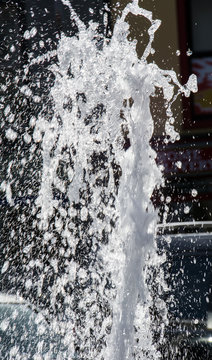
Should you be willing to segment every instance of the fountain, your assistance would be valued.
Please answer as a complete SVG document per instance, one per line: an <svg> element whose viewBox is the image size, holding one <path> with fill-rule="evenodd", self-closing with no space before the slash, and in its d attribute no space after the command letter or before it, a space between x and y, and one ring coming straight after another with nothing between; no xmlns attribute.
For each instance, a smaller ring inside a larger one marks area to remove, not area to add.
<svg viewBox="0 0 212 360"><path fill-rule="evenodd" d="M185 86L180 85L174 72L161 70L156 64L148 63L148 57L151 51L155 33L161 22L152 18L151 12L142 9L136 0L128 4L117 21L110 40L98 33L98 24L93 22L86 26L78 17L68 1L62 0L63 5L69 8L71 20L77 28L77 33L69 37L63 34L56 49L36 58L32 58L24 68L20 85L17 78L18 93L14 110L4 107L8 117L5 124L6 141L17 142L15 149L17 156L12 157L5 168L5 179L1 185L9 208L4 226L6 230L3 252L4 260L2 267L3 280L2 291L9 287L10 292L17 292L35 307L49 323L52 334L60 335L61 347L57 350L56 359L112 359L116 360L131 359L159 359L160 355L152 339L151 320L149 309L152 299L146 283L148 265L155 265L159 262L154 241L154 232L157 221L157 213L150 200L153 190L161 181L161 174L155 163L156 155L149 143L153 132L153 123L150 110L150 96L154 96L156 86L162 89L167 106L167 135L176 137L172 121L171 105L179 92L187 96L196 89L196 79L192 75ZM136 42L128 40L129 26L125 20L130 12L144 17L152 23L148 30L149 42L140 60L137 56ZM49 89L38 95L37 90L41 79L36 77L36 71L48 58L51 63L46 70L46 76L49 80ZM31 107L27 114L26 125L21 127L18 117L25 114L17 113L20 103L25 110L30 99ZM51 347L45 352L40 343L35 359L53 359ZM26 205L21 204L23 197L28 200Z"/></svg>

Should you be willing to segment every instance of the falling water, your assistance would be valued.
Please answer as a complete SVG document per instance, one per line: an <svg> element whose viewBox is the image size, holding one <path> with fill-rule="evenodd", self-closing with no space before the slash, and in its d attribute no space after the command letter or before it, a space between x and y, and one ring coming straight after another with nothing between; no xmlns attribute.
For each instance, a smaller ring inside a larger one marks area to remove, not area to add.
<svg viewBox="0 0 212 360"><path fill-rule="evenodd" d="M161 174L155 163L156 155L149 143L153 132L153 122L150 110L150 97L154 95L156 87L162 89L167 106L166 134L176 137L173 125L171 107L177 95L183 92L187 97L196 87L195 77L191 76L185 86L180 85L174 72L161 70L156 64L147 63L155 33L161 21L152 19L152 13L141 8L136 0L126 6L121 16L116 22L111 39L101 37L98 31L98 24L91 22L86 26L77 16L67 0L62 3L69 7L71 19L79 30L73 37L62 35L56 51L31 60L24 70L24 76L28 76L31 70L48 58L52 59L48 71L51 81L47 100L42 104L42 97L37 96L29 86L24 84L19 89L24 102L30 97L39 110L38 114L31 113L28 126L24 131L23 138L28 149L21 156L19 147L19 167L12 159L7 168L7 176L1 186L6 195L7 202L20 213L20 203L16 203L13 192L17 170L24 178L26 168L32 178L24 183L24 190L30 203L27 215L23 212L19 215L19 226L11 226L9 233L11 239L18 241L18 247L15 251L11 242L7 246L2 273L8 274L14 289L36 306L48 320L53 333L62 335L62 345L55 358L60 359L112 359L116 360L131 359L159 359L159 354L153 342L149 309L152 300L146 285L146 268L157 261L154 239L154 232L157 221L157 213L150 200L154 189L161 181ZM125 19L130 12L136 15L141 15L150 21L149 42L140 60L136 54L136 42L128 40L129 26ZM6 137L13 142L19 134L7 126ZM14 281L14 274L11 269L17 262L18 255L21 268ZM30 198L30 187L36 195L35 201ZM51 358L51 348L44 359Z"/></svg>

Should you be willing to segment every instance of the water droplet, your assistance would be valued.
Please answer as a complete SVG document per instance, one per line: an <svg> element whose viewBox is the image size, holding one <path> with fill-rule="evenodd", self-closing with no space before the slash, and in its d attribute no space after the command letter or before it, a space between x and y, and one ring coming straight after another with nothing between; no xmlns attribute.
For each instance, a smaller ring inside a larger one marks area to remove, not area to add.
<svg viewBox="0 0 212 360"><path fill-rule="evenodd" d="M177 168L181 169L182 167L182 162L181 161L177 161L176 164Z"/></svg>
<svg viewBox="0 0 212 360"><path fill-rule="evenodd" d="M193 197L195 197L199 194L198 193L196 189L192 189L191 193Z"/></svg>
<svg viewBox="0 0 212 360"><path fill-rule="evenodd" d="M15 48L16 49L14 45L13 44L10 48L10 50L12 53L15 52Z"/></svg>
<svg viewBox="0 0 212 360"><path fill-rule="evenodd" d="M2 274L6 272L9 266L9 261L5 261L1 270L1 272Z"/></svg>
<svg viewBox="0 0 212 360"><path fill-rule="evenodd" d="M190 212L190 207L188 206L187 205L184 209L184 213L187 214Z"/></svg>
<svg viewBox="0 0 212 360"><path fill-rule="evenodd" d="M5 136L6 136L8 140L14 141L17 137L17 132L16 132L11 128L10 128L6 130Z"/></svg>
<svg viewBox="0 0 212 360"><path fill-rule="evenodd" d="M188 49L186 53L187 56L191 56L193 52L189 49Z"/></svg>

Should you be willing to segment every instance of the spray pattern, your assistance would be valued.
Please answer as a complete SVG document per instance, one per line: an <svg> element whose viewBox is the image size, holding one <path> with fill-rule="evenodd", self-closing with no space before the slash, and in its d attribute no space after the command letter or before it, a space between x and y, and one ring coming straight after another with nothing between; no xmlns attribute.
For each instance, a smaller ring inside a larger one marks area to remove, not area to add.
<svg viewBox="0 0 212 360"><path fill-rule="evenodd" d="M37 294L41 295L50 272L54 280L48 288L50 298L48 304L54 314L62 314L54 324L54 328L64 332L64 346L68 347L69 358L84 356L88 360L105 358L117 360L130 359L155 359L159 356L152 342L151 327L148 304L152 301L145 284L145 274L144 270L148 254L150 262L157 261L154 239L154 231L157 221L157 214L151 203L150 199L155 186L161 183L161 174L155 163L156 155L149 144L153 131L153 122L150 111L150 96L154 95L156 87L162 88L167 105L167 119L166 130L168 135L178 136L174 131L171 106L180 93L189 96L191 91L196 91L196 76L191 75L186 85L181 86L174 71L160 70L156 64L148 63L147 59L151 51L155 33L160 25L160 21L152 19L152 13L139 7L138 0L128 4L116 22L111 39L102 38L98 32L98 24L90 22L88 27L79 19L67 0L63 0L63 4L69 7L72 21L78 26L78 32L75 36L69 37L62 35L56 52L58 61L49 68L55 78L50 94L53 105L53 114L51 118L45 117L45 111L40 113L35 123L32 142L40 144L42 157L42 175L39 191L33 211L37 215L36 226L41 235L41 249L46 249L44 254L39 254L41 275L37 285ZM150 21L149 33L149 42L140 60L136 54L136 43L128 40L129 26L125 20L129 13L141 15ZM12 201L9 185L4 183L4 187L8 201ZM135 346L135 335L133 331L135 323L138 331L139 345ZM26 274L36 261L31 259L26 265ZM39 58L28 65L28 69L43 60ZM49 314L47 308L44 313Z"/></svg>

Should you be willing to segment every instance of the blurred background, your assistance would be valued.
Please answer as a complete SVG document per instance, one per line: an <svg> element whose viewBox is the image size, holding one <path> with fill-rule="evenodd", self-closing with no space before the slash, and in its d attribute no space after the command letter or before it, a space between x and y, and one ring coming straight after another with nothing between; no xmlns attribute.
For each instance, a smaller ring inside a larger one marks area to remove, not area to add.
<svg viewBox="0 0 212 360"><path fill-rule="evenodd" d="M180 133L180 140L173 143L163 144L164 128L165 117L158 106L155 98L152 112L155 123L154 145L158 153L158 162L164 166L165 186L162 190L162 198L159 193L156 202L162 210L161 219L165 216L168 222L189 221L193 220L200 221L210 221L212 217L212 144L211 134L212 120L212 47L211 33L212 27L211 17L212 13L212 4L210 0L199 1L195 0L171 0L168 7L166 1L143 1L141 5L153 11L154 17L161 19L162 23L156 35L154 44L155 52L153 59L162 69L167 68L175 70L181 83L185 84L191 72L196 74L198 83L198 92L189 98L179 97L173 108L175 120L175 129ZM164 198L165 204L160 203ZM157 100L161 102L161 96Z"/></svg>
<svg viewBox="0 0 212 360"><path fill-rule="evenodd" d="M172 69L176 72L181 83L185 84L192 73L196 74L198 83L198 93L188 98L179 96L173 107L175 122L174 129L180 133L180 141L164 143L166 117L163 102L163 96L158 91L158 96L152 99L152 114L155 124L155 131L152 142L157 152L158 163L162 165L165 179L164 187L155 193L154 201L160 209L160 221L174 222L183 221L210 221L212 210L212 141L211 137L212 117L212 45L211 35L212 25L211 19L212 11L212 3L208 0L170 0L168 5L165 0L157 1L144 0L139 3L146 9L151 10L154 18L161 19L162 23L156 34L154 44L155 53L149 61L154 61L161 69ZM137 39L143 40L147 34L143 32L146 27L141 27L136 35ZM142 40L138 45L138 54L142 55ZM137 22L134 19L134 35Z"/></svg>
<svg viewBox="0 0 212 360"><path fill-rule="evenodd" d="M162 166L165 179L164 187L155 192L153 199L156 205L160 210L160 221L174 222L191 221L212 221L212 141L211 137L212 117L212 42L211 38L212 24L211 20L212 10L212 4L210 0L169 0L168 5L166 0L157 1L151 0L142 0L139 5L153 12L153 17L162 21L160 28L156 33L153 45L155 52L147 59L154 62L162 69L174 70L178 76L179 81L184 85L188 80L189 75L193 73L197 76L198 86L198 93L188 98L179 96L173 106L173 113L175 120L174 128L180 134L180 140L173 142L166 142L165 128L166 118L163 96L159 91L152 100L151 107L155 128L152 144L157 152L157 162ZM147 30L149 24L140 17L131 16L128 20L131 26L131 37L138 40L137 47L138 56L141 57L148 37ZM122 9L129 1L121 1L118 8L116 2L112 2L116 17L117 9Z"/></svg>

